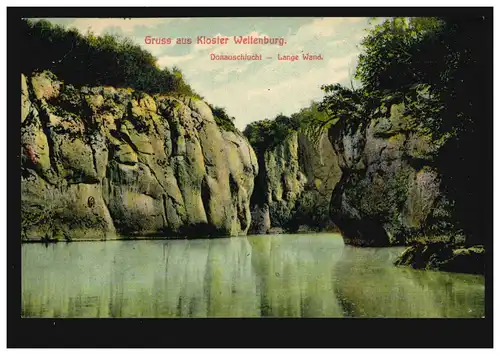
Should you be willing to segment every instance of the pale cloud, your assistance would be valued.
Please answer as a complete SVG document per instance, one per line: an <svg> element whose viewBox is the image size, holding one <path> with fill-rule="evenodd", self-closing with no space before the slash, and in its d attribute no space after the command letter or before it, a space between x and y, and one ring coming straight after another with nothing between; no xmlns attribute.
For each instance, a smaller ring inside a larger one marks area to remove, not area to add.
<svg viewBox="0 0 500 355"><path fill-rule="evenodd" d="M132 34L137 27L143 27L150 28L170 22L173 20L188 20L186 19L151 18L131 18L127 19L115 18L78 18L71 23L71 27L75 27L79 30L84 33L89 29L98 35L103 34L105 30L114 27L120 28L124 34L128 35Z"/></svg>
<svg viewBox="0 0 500 355"><path fill-rule="evenodd" d="M345 68L357 60L358 53L351 53L342 57L332 58L328 61L328 67L331 68Z"/></svg>
<svg viewBox="0 0 500 355"><path fill-rule="evenodd" d="M227 45L195 46L195 56L177 62L183 70L187 79L209 102L226 107L229 114L236 117L235 123L239 129L243 129L250 122L267 118L272 118L281 113L289 115L310 104L311 100L321 100L324 94L321 89L321 85L341 82L346 86L354 70L359 52L356 45L364 34L361 30L352 33L349 27L365 20L361 18L327 18L323 19L315 19L299 28L294 35L288 28L287 44L282 47L271 45L235 45L231 39ZM310 62L301 60L293 63L278 61L276 58L277 54L303 54L316 46L325 57L323 61ZM260 62L210 61L209 53L228 54L251 53L260 53L264 59ZM257 37L271 36L263 32L253 31L247 34ZM217 35L232 37L233 33L220 33ZM274 59L265 60L269 56Z"/></svg>
<svg viewBox="0 0 500 355"><path fill-rule="evenodd" d="M346 45L348 43L347 40L348 39L340 39L342 40L337 40L330 42L329 42L325 45L330 46Z"/></svg>
<svg viewBox="0 0 500 355"><path fill-rule="evenodd" d="M166 55L162 56L157 59L157 62L160 67L170 67L178 65L180 63L192 60L196 58L196 56L193 52L189 54L181 56L172 56Z"/></svg>
<svg viewBox="0 0 500 355"><path fill-rule="evenodd" d="M298 41L307 39L325 37L329 37L333 36L341 30L342 30L342 27L350 23L354 23L363 21L363 18L323 18L319 19L315 19L309 24L302 26L298 31L295 37Z"/></svg>
<svg viewBox="0 0 500 355"><path fill-rule="evenodd" d="M301 75L289 77L285 80L269 85L272 80L262 80L263 85L256 87L242 81L218 88L208 94L206 98L215 102L227 102L226 107L229 112L236 117L235 123L239 129L243 129L250 122L274 117L280 113L290 115L309 105L312 100L321 100L324 94L321 89L321 85L339 82L346 82L349 78L349 73L347 69L356 55L349 55L344 57L329 60L326 66L318 68L313 67Z"/></svg>
<svg viewBox="0 0 500 355"><path fill-rule="evenodd" d="M212 60L210 55L214 54L218 55L223 54L250 54L257 53L262 55L262 58L271 55L275 56L277 46L261 44L257 45L243 45L234 43L231 34L217 34L220 36L231 37L227 44L205 45L194 45L194 49L187 55L178 57L174 57L167 55L159 58L158 62L160 66L166 66L177 65L183 70L186 77L190 82L201 73L210 74L212 83L219 83L227 79L230 73L242 73L248 70L253 63L250 61L232 61ZM266 34L253 31L243 35L248 36L260 37L269 36ZM201 84L202 87L206 85Z"/></svg>
<svg viewBox="0 0 500 355"><path fill-rule="evenodd" d="M337 83L348 85L354 71L359 53L358 44L366 34L364 30L368 25L368 18L290 18L245 20L241 18L217 19L202 18L182 19L75 19L71 25L84 32L89 28L99 34L111 29L117 29L157 57L159 67L179 67L188 83L211 104L225 107L229 115L236 117L235 124L241 131L250 122L274 117L280 113L289 115L309 105L312 100L321 100L324 94L321 90L321 85ZM284 37L288 43L284 46L274 45L239 45L232 42L235 35L262 37ZM190 37L194 42L190 45L175 45L175 39L172 45L144 44L144 35L161 37L175 34L182 37ZM262 54L262 61L223 61L211 60L210 53L219 54ZM321 54L325 59L321 61L299 61L291 63L277 60L277 54L295 54L300 56L307 52ZM229 37L229 42L225 45L210 44L204 45L196 43L196 39L199 35Z"/></svg>
<svg viewBox="0 0 500 355"><path fill-rule="evenodd" d="M223 70L216 74L213 78L214 82L219 82L223 81L227 79L229 74L234 72L235 73L242 73L248 69L251 64L251 62L247 62L236 66L232 66L224 68Z"/></svg>

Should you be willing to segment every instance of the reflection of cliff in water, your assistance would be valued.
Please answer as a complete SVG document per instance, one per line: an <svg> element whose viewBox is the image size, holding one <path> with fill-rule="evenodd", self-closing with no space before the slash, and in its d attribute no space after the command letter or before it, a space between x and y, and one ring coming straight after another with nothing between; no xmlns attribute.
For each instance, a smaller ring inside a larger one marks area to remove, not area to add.
<svg viewBox="0 0 500 355"><path fill-rule="evenodd" d="M312 247L310 237L287 235L276 236L242 237L226 239L156 241L58 244L45 247L38 245L23 245L23 312L25 316L104 317L247 317L273 316L286 317L316 316L341 316L341 311L333 295L332 270L334 262L338 259L339 250L332 248L331 236L320 235L314 236L316 245ZM333 237L341 246L341 238Z"/></svg>
<svg viewBox="0 0 500 355"><path fill-rule="evenodd" d="M360 248L345 246L342 251L342 255L335 269L336 280L335 285L335 294L345 310L345 315L352 317L455 317L479 317L484 315L484 277L475 275L416 270L404 267L391 267L392 263L404 248Z"/></svg>
<svg viewBox="0 0 500 355"><path fill-rule="evenodd" d="M46 247L38 244L22 245L22 307L24 316L33 317L322 317L360 316L365 317L405 317L482 316L484 297L484 279L480 276L417 271L393 266L392 262L399 253L400 249L360 249L344 246L340 236L329 234L257 236L204 240L134 241L121 242L57 244Z"/></svg>
<svg viewBox="0 0 500 355"><path fill-rule="evenodd" d="M307 238L297 235L278 235L276 236L255 236L248 239L253 251L252 258L252 264L255 269L255 273L259 275L258 292L260 296L262 316L293 317L342 317L342 310L334 295L334 282L333 267L339 258L343 245L341 239L330 236L318 235Z"/></svg>

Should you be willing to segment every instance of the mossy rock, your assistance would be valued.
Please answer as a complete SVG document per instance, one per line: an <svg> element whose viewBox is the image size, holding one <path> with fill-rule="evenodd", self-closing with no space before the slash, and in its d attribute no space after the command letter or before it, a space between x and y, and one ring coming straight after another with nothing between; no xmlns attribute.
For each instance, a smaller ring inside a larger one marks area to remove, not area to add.
<svg viewBox="0 0 500 355"><path fill-rule="evenodd" d="M114 153L114 159L123 164L132 165L134 165L138 163L138 159L137 155L133 149L129 145L124 143L116 147Z"/></svg>
<svg viewBox="0 0 500 355"><path fill-rule="evenodd" d="M48 100L58 96L60 91L60 83L56 81L56 77L49 71L45 71L36 74L31 77L31 86L36 98L39 100Z"/></svg>
<svg viewBox="0 0 500 355"><path fill-rule="evenodd" d="M483 274L485 269L485 250L483 246L466 247L460 246L456 246L446 243L432 243L426 244L422 243L418 243L409 247L402 253L394 263L397 266L410 266L416 269L422 269L464 273Z"/></svg>

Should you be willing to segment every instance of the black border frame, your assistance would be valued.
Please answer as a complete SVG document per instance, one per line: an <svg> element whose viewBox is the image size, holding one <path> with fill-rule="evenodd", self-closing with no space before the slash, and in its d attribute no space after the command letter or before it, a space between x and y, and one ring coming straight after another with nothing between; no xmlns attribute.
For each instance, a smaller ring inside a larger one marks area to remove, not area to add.
<svg viewBox="0 0 500 355"><path fill-rule="evenodd" d="M183 348L263 348L314 348L349 347L362 348L377 347L418 348L493 348L493 342L493 7L374 7L370 8L334 7L126 7L7 7L7 90L8 106L7 121L8 159L7 190L8 212L7 245L7 327L7 348L67 348L78 347L97 348L148 348L160 347ZM20 209L20 134L20 119L14 119L20 115L19 94L20 90L18 45L24 45L16 40L17 20L22 17L246 17L379 17L406 16L465 16L476 15L485 16L491 25L491 36L483 40L491 59L491 77L483 79L491 95L487 98L491 104L484 108L484 125L483 154L484 179L483 190L485 247L487 251L485 318L480 319L235 319L21 319L21 296Z"/></svg>

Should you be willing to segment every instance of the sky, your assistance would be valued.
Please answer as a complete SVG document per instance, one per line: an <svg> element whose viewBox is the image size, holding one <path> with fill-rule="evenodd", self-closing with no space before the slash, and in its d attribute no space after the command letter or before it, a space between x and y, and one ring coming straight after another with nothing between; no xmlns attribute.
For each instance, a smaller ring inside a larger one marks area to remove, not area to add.
<svg viewBox="0 0 500 355"><path fill-rule="evenodd" d="M289 115L309 105L314 100L320 100L323 96L321 85L339 83L350 86L360 51L360 43L370 25L368 18L264 18L135 18L129 19L107 18L84 18L46 19L54 23L76 28L85 34L89 29L98 35L110 33L130 38L153 54L162 68L176 66L181 69L185 79L205 100L213 105L224 107L229 115L235 117L235 124L241 131L251 122L275 117L280 113ZM287 43L283 46L264 44L234 44L233 37L246 35L257 37L283 37ZM211 60L210 54L262 54L262 61L223 61ZM277 60L278 55L300 55L304 53L321 54L324 60L310 61L299 60L294 62ZM195 43L198 36L214 37L219 36L229 37L228 44L205 45ZM145 44L145 36L172 38L172 44ZM177 38L192 38L193 44L175 44Z"/></svg>

